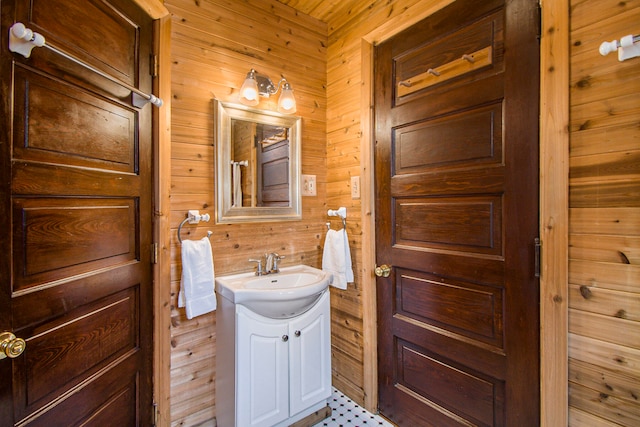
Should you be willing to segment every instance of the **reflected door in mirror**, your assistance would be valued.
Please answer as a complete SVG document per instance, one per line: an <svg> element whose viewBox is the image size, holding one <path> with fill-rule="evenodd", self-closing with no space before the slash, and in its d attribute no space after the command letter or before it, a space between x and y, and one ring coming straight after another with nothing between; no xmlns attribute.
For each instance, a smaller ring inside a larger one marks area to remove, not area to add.
<svg viewBox="0 0 640 427"><path fill-rule="evenodd" d="M257 155L258 199L258 206L270 207L279 206L285 207L290 206L289 193L289 148L288 129L286 128L259 124L257 131L257 144L256 151Z"/></svg>
<svg viewBox="0 0 640 427"><path fill-rule="evenodd" d="M232 146L231 175L232 207L287 207L291 206L289 186L290 182L289 164L290 154L289 128L242 120L232 120Z"/></svg>

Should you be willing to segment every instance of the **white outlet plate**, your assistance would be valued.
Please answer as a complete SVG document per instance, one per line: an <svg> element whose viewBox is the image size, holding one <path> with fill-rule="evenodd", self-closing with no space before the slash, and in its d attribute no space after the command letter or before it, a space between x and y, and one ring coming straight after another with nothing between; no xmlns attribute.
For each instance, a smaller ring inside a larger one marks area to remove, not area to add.
<svg viewBox="0 0 640 427"><path fill-rule="evenodd" d="M302 181L302 196L317 196L316 181L316 175L305 175L301 175Z"/></svg>
<svg viewBox="0 0 640 427"><path fill-rule="evenodd" d="M352 199L360 199L360 177L358 176L352 176L351 179L351 193Z"/></svg>

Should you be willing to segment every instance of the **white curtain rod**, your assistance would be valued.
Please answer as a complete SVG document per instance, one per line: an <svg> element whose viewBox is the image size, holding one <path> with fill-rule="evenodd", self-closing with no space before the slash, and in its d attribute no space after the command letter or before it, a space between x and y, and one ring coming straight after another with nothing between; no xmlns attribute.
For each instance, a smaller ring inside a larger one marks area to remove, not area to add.
<svg viewBox="0 0 640 427"><path fill-rule="evenodd" d="M621 61L640 56L640 35L626 35L619 40L614 40L610 42L605 41L599 46L599 51L602 56L605 56L614 51L618 50L618 60Z"/></svg>

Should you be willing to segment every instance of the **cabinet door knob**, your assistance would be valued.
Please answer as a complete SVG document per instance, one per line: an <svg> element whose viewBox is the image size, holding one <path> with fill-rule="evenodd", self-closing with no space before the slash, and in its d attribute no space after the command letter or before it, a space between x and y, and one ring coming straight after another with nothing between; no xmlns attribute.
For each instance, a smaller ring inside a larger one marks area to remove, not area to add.
<svg viewBox="0 0 640 427"><path fill-rule="evenodd" d="M288 335L283 335L282 337L282 341L287 342L289 338Z"/></svg>
<svg viewBox="0 0 640 427"><path fill-rule="evenodd" d="M298 337L301 335L301 331L297 330L295 332L295 336Z"/></svg>

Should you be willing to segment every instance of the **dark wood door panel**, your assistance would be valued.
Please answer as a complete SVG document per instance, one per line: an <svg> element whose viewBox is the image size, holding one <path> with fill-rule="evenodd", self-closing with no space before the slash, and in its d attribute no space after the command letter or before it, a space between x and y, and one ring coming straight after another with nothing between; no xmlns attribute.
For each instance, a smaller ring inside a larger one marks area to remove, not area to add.
<svg viewBox="0 0 640 427"><path fill-rule="evenodd" d="M503 352L503 324L502 313L505 308L503 304L503 288L451 279L410 270L398 269L395 284L396 305L394 312L398 315L413 319L420 323L427 324L451 333L465 336L469 342L478 341L494 347L491 351L498 352Z"/></svg>
<svg viewBox="0 0 640 427"><path fill-rule="evenodd" d="M460 0L378 46L375 53L376 174L376 237L377 263L393 265L391 277L378 279L380 410L400 425L467 426L536 426L539 414L537 282L533 273L533 241L537 234L537 121L538 95L535 75L525 82L520 54L525 55L529 70L537 70L536 20L530 19L524 26L521 17L535 18L536 3L528 0L479 2Z"/></svg>
<svg viewBox="0 0 640 427"><path fill-rule="evenodd" d="M260 206L289 206L289 163L288 158L262 163L262 172L261 201Z"/></svg>
<svg viewBox="0 0 640 427"><path fill-rule="evenodd" d="M80 168L72 166L53 165L37 162L18 161L12 164L13 180L12 188L14 192L23 196L36 196L40 195L51 196L56 195L68 197L81 196L91 197L97 195L107 197L135 197L142 191L149 188L149 184L139 179L138 175L128 174L114 174L91 168Z"/></svg>
<svg viewBox="0 0 640 427"><path fill-rule="evenodd" d="M427 95L416 94L415 103L404 103L388 111L388 119L397 124L402 122L402 126L427 120L429 121L467 110L472 110L501 103L504 97L503 77L499 74L495 74L481 80L470 82L466 82L450 89L432 92ZM394 89L391 83L387 81L388 96L392 95ZM378 60L392 60L388 54ZM389 70L394 69L389 66Z"/></svg>
<svg viewBox="0 0 640 427"><path fill-rule="evenodd" d="M468 110L394 129L393 144L395 162L393 176L433 171L435 169L454 168L461 168L475 166L501 165L503 161L502 152L502 103L497 103Z"/></svg>
<svg viewBox="0 0 640 427"><path fill-rule="evenodd" d="M422 248L408 247L396 244L392 246L393 251L389 256L392 265L402 266L411 270L424 272L455 280L460 280L492 286L504 286L504 263L502 257L479 256L475 254L470 255L459 252L440 251L433 249L428 251Z"/></svg>
<svg viewBox="0 0 640 427"><path fill-rule="evenodd" d="M427 69L435 69L447 63L460 58L465 54L480 50L488 46L492 47L494 52L502 58L503 19L497 13L443 36L439 35L431 41L397 56L395 61L396 73L396 78L402 81L422 73ZM468 78L474 75L474 73L466 73L463 77ZM503 60L494 62L502 65ZM499 71L503 67L495 67Z"/></svg>
<svg viewBox="0 0 640 427"><path fill-rule="evenodd" d="M495 346L485 344L478 340L470 339L466 337L426 323L421 322L401 314L395 314L392 319L389 330L390 336L389 343L399 339L411 343L426 352L435 355L439 358L464 367L469 370L484 373L486 376L503 380L507 378L507 370L505 366L506 354ZM392 353L381 358L384 362L394 366L398 361L394 359L398 354ZM389 399L394 402L392 389L384 391L384 400L381 396L381 401Z"/></svg>
<svg viewBox="0 0 640 427"><path fill-rule="evenodd" d="M399 372L399 384L424 396L448 411L479 426L503 425L502 421L495 418L503 412L495 406L504 406L504 382L498 379L488 377L480 372L475 372L464 367L441 358L437 355L425 351L408 342L398 340L397 344L398 360L403 361L397 365Z"/></svg>
<svg viewBox="0 0 640 427"><path fill-rule="evenodd" d="M117 365L110 366L96 373L93 381L85 383L77 392L61 396L45 411L36 412L25 420L22 425L30 427L46 427L91 426L101 427L108 426L134 426L143 424L141 415L138 410L135 399L140 393L141 384L139 375L131 373L139 362L136 356L127 358Z"/></svg>
<svg viewBox="0 0 640 427"><path fill-rule="evenodd" d="M427 42L415 47L404 48L408 44L398 43L392 51L395 80L395 92L394 103L395 107L438 92L449 91L459 86L474 82L502 72L504 68L503 45L504 32L502 10L498 11L473 22L469 22L466 26L444 34L437 34Z"/></svg>
<svg viewBox="0 0 640 427"><path fill-rule="evenodd" d="M120 0L105 2L94 0L87 0L80 2L73 0L33 0L29 2L18 2L15 18L33 30L42 34L48 42L64 50L87 63L125 82L135 86L138 82L137 72L140 65L140 52L140 25L141 13L135 6ZM47 64L36 60L37 69Z"/></svg>
<svg viewBox="0 0 640 427"><path fill-rule="evenodd" d="M140 219L137 200L106 198L95 199L79 198L44 198L15 198L13 214L14 220L14 295L33 287L56 281L65 280L100 269L108 268L139 260L140 256L139 240L137 224Z"/></svg>
<svg viewBox="0 0 640 427"><path fill-rule="evenodd" d="M112 101L98 98L80 87L68 84L50 76L44 75L21 64L16 64L14 94L15 98L13 155L16 160L26 160L130 173L135 174L138 169L136 154L137 144L136 130L139 122L139 113L135 108ZM51 103L52 98L58 102Z"/></svg>
<svg viewBox="0 0 640 427"><path fill-rule="evenodd" d="M470 168L454 171L440 171L436 173L408 174L394 176L387 185L398 199L419 196L445 196L479 194L493 194L502 193L504 185L504 166L493 166L484 168Z"/></svg>
<svg viewBox="0 0 640 427"><path fill-rule="evenodd" d="M83 274L74 276L38 287L36 292L31 289L21 292L14 293L12 319L15 332L21 336L30 336L35 334L42 325L50 324L57 319L64 319L68 314L86 306L89 301L98 301L127 289L138 287L145 275L144 266L141 262L135 261L127 263L114 265L110 267L92 271L91 275Z"/></svg>
<svg viewBox="0 0 640 427"><path fill-rule="evenodd" d="M471 196L451 196L424 198L396 198L394 213L396 227L394 231L394 244L416 248L428 248L498 256L503 256L502 237L502 195L473 195Z"/></svg>
<svg viewBox="0 0 640 427"><path fill-rule="evenodd" d="M44 36L48 44L65 52L82 62L124 83L135 87L145 92L150 92L151 76L149 69L151 61L151 44L141 43L151 30L148 17L135 3L128 0L111 0L107 1L93 0L78 2L71 0L38 0L30 2L16 2L17 7L12 17ZM131 105L133 101L133 93L124 87L47 48L36 48L28 59L18 55L15 58L17 62L40 72L86 89L104 97ZM84 19L77 19L77 13L87 13Z"/></svg>
<svg viewBox="0 0 640 427"><path fill-rule="evenodd" d="M265 145L261 143L257 143L257 168L259 172L258 181L258 206L290 206L289 179L289 158L290 144L288 138L275 143ZM256 137L256 141L261 141L268 140L268 134Z"/></svg>
<svg viewBox="0 0 640 427"><path fill-rule="evenodd" d="M26 414L54 400L60 395L85 381L97 372L104 369L115 361L137 351L139 344L139 331L137 326L139 298L138 288L132 288L83 306L60 318L34 328L33 333L26 341L29 351L16 364L15 380L24 379L24 386L19 400L23 402Z"/></svg>

